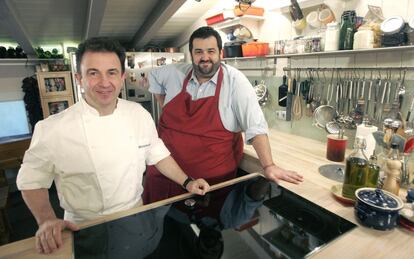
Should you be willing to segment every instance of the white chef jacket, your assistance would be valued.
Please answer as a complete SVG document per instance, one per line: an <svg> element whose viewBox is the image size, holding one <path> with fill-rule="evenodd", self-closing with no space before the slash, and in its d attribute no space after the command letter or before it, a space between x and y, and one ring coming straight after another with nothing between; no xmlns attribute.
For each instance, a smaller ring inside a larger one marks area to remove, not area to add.
<svg viewBox="0 0 414 259"><path fill-rule="evenodd" d="M113 114L106 116L99 116L98 112L81 99L81 101L62 112L37 123L29 149L25 153L23 163L17 177L17 185L20 190L27 190L43 188L50 188L53 180L55 180L61 207L65 209L65 219L77 222L96 218L100 216L131 208L140 203L143 190L142 183L142 177L147 164L151 165L155 164L170 154L162 141L158 136L155 126L150 114L139 104L119 99Z"/></svg>

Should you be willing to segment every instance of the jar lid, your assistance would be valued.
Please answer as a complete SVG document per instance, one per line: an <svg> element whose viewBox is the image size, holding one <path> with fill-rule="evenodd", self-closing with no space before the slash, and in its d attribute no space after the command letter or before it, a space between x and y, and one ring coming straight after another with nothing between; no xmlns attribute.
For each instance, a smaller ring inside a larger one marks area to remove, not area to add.
<svg viewBox="0 0 414 259"><path fill-rule="evenodd" d="M386 35L394 34L399 32L404 26L404 21L402 17L400 16L392 16L381 23L381 31Z"/></svg>
<svg viewBox="0 0 414 259"><path fill-rule="evenodd" d="M395 195L389 192L380 189L372 188L360 188L354 193L357 199L371 206L384 210L398 210L403 207L403 203L401 199Z"/></svg>
<svg viewBox="0 0 414 259"><path fill-rule="evenodd" d="M336 22L330 22L332 23L328 23L327 26L328 27L338 27L338 23Z"/></svg>

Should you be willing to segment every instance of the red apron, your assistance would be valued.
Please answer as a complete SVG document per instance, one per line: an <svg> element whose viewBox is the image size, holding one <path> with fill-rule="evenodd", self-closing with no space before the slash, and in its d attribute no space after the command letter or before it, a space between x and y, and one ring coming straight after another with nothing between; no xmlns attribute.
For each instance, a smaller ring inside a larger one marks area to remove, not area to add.
<svg viewBox="0 0 414 259"><path fill-rule="evenodd" d="M204 178L211 185L231 179L235 177L236 171L243 154L243 140L240 132L238 133L231 132L224 128L219 112L219 96L223 78L223 74L222 67L220 67L214 96L193 100L186 89L192 74L192 69L185 78L181 92L174 98L164 106L162 114L160 118L158 129L159 135L171 153L174 159L187 175L195 179L200 178ZM145 204L168 198L185 192L180 185L170 180L163 175L153 166L148 166L145 178L143 200Z"/></svg>

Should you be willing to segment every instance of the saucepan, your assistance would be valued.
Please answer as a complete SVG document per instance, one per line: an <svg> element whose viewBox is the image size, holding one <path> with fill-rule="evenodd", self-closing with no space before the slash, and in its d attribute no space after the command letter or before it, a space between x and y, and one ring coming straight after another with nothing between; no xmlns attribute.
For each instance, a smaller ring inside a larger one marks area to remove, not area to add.
<svg viewBox="0 0 414 259"><path fill-rule="evenodd" d="M399 217L399 211L403 208L404 204L402 200L397 196L387 191L379 189L373 188L360 188L354 193L357 199L355 205L355 215L360 223L365 226L379 230L390 230L397 226L398 221Z"/></svg>

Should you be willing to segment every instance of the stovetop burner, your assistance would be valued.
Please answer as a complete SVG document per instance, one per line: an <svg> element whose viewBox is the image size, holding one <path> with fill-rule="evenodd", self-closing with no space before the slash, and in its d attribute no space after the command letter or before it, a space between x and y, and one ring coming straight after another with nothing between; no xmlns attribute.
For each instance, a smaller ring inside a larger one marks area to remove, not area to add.
<svg viewBox="0 0 414 259"><path fill-rule="evenodd" d="M277 228L264 235L265 239L288 257L292 258L305 257L309 255L315 251L356 226L356 225L337 215L303 198L284 188L279 186L280 194L264 202L264 205L268 207L275 216L282 224Z"/></svg>

